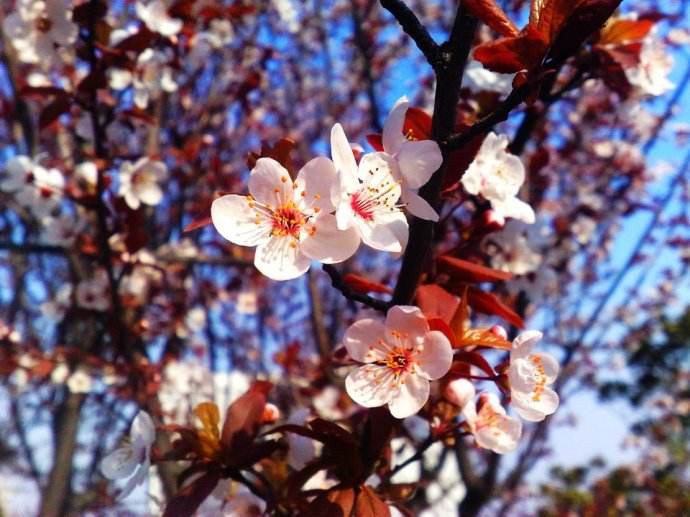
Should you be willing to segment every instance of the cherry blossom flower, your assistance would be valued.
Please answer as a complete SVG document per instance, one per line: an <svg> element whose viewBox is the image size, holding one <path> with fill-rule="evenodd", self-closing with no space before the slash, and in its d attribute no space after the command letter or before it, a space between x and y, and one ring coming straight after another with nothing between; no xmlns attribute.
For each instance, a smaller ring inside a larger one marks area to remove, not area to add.
<svg viewBox="0 0 690 517"><path fill-rule="evenodd" d="M129 438L130 442L107 455L101 462L100 467L102 473L106 478L113 480L129 478L129 480L123 489L118 498L123 499L133 491L136 486L142 484L148 475L150 464L150 453L151 447L155 440L155 427L150 415L141 409L132 422Z"/></svg>
<svg viewBox="0 0 690 517"><path fill-rule="evenodd" d="M167 4L162 0L153 0L146 2L138 0L135 6L137 15L144 23L148 29L167 37L175 35L180 32L182 25L182 21L176 18L172 18L168 13Z"/></svg>
<svg viewBox="0 0 690 517"><path fill-rule="evenodd" d="M508 372L511 388L511 403L522 418L529 421L541 421L548 415L554 413L559 404L559 398L557 393L548 386L556 380L559 369L559 363L549 354L532 352L534 346L542 337L542 333L538 331L527 331L520 334L513 342L510 357L510 366Z"/></svg>
<svg viewBox="0 0 690 517"><path fill-rule="evenodd" d="M120 180L119 195L123 196L127 204L131 209L135 210L139 208L141 203L152 206L159 204L161 202L163 195L159 182L165 179L168 173L166 165L162 161L152 160L147 157L142 157L133 164L129 161L123 162L120 169Z"/></svg>
<svg viewBox="0 0 690 517"><path fill-rule="evenodd" d="M5 175L0 182L0 190L13 193L16 201L23 207L29 210L39 219L49 215L57 206L62 196L65 180L61 172L56 169L47 169L27 156L20 155L9 159L5 167Z"/></svg>
<svg viewBox="0 0 690 517"><path fill-rule="evenodd" d="M110 306L109 287L109 281L106 272L100 268L91 278L82 281L77 285L76 292L76 300L78 305L84 308L99 311L104 311L108 310Z"/></svg>
<svg viewBox="0 0 690 517"><path fill-rule="evenodd" d="M78 28L72 21L72 0L18 0L17 11L10 14L3 22L3 31L7 39L15 48L20 61L33 64L43 64L47 69L51 63L59 62L58 48L72 44L76 39L78 32Z"/></svg>
<svg viewBox="0 0 690 517"><path fill-rule="evenodd" d="M443 333L430 330L427 320L419 308L410 306L394 306L388 312L385 323L370 318L358 320L346 330L343 341L348 352L354 360L365 364L352 371L346 378L346 391L353 400L364 407L376 407L387 404L392 415L397 418L405 418L418 412L427 401L430 391L430 381L438 379L447 373L452 363L452 351L450 343Z"/></svg>
<svg viewBox="0 0 690 517"><path fill-rule="evenodd" d="M488 134L481 146L477 155L462 177L461 182L468 193L475 195L481 194L484 198L490 201L493 209L498 216L515 218L530 224L535 222L535 214L531 207L526 203L518 199L517 195L525 179L525 168L521 161L518 157L507 152L508 138L504 135L498 136L492 132Z"/></svg>
<svg viewBox="0 0 690 517"><path fill-rule="evenodd" d="M534 240L534 234L528 231L528 226L516 219L508 222L501 231L487 236L484 243L491 256L491 263L493 268L519 275L523 275L537 270L543 261L542 255L533 249L531 245L531 239Z"/></svg>
<svg viewBox="0 0 690 517"><path fill-rule="evenodd" d="M334 208L331 198L331 190L336 180L336 172L332 162L325 157L318 157L307 163L298 173L296 181L292 181L287 170L272 158L260 158L249 176L249 196L226 195L214 201L211 210L213 224L222 236L237 245L257 247L254 263L258 270L268 277L277 280L289 280L300 276L308 270L312 259L325 263L339 263L353 255L360 243L355 230L339 231L334 216L330 213Z"/></svg>
<svg viewBox="0 0 690 517"><path fill-rule="evenodd" d="M473 435L478 446L491 450L499 454L507 453L516 449L522 432L522 424L520 420L507 415L497 396L492 393L481 393L476 406L471 399L464 407L462 412L470 431Z"/></svg>
<svg viewBox="0 0 690 517"><path fill-rule="evenodd" d="M71 214L67 213L63 213L56 217L49 216L42 219L41 235L43 240L46 244L58 246L68 247L72 246L77 238L85 227L85 223L83 219L78 218Z"/></svg>
<svg viewBox="0 0 690 517"><path fill-rule="evenodd" d="M434 172L439 169L443 161L441 151L437 143L432 140L414 140L403 134L404 122L409 103L404 95L396 103L392 109L384 125L382 139L384 151L393 157L392 175L401 183L401 199L410 213L420 218L433 221L438 221L439 216L433 208L422 198L417 194L417 190L429 181Z"/></svg>
<svg viewBox="0 0 690 517"><path fill-rule="evenodd" d="M640 60L638 66L633 68L626 68L625 70L628 81L637 88L642 95L657 96L661 95L675 88L675 84L667 78L673 68L674 60L672 54L666 49L662 40L656 34L652 33L645 38L640 54Z"/></svg>
<svg viewBox="0 0 690 517"><path fill-rule="evenodd" d="M331 142L333 161L339 174L339 191L335 197L337 202L336 215L338 229L343 230L354 228L358 236L367 245L377 250L401 253L407 244L409 230L406 218L398 204L402 189L399 182L394 178L392 171L395 166L393 159L386 153L377 152L363 155L358 167L354 154L341 125L336 123L331 132Z"/></svg>
<svg viewBox="0 0 690 517"><path fill-rule="evenodd" d="M463 76L465 80L462 87L467 87L473 92L488 91L505 95L509 94L512 90L512 85L514 74L503 74L494 72L487 69L480 63L475 60L471 60L467 66Z"/></svg>
<svg viewBox="0 0 690 517"><path fill-rule="evenodd" d="M89 393L91 391L93 384L93 379L90 373L85 369L80 367L75 370L68 378L66 382L68 388L72 393L83 394Z"/></svg>

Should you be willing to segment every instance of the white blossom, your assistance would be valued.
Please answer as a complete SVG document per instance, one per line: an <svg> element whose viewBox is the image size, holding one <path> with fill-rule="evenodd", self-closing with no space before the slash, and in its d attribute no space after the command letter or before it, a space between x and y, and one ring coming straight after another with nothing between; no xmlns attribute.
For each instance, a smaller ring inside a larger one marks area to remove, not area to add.
<svg viewBox="0 0 690 517"><path fill-rule="evenodd" d="M147 205L154 206L159 204L163 197L163 192L159 183L167 178L168 172L166 165L162 161L153 160L147 157L142 157L134 163L127 161L123 162L120 168L120 184L118 194L124 197L125 201L130 208L134 210L138 209L142 203Z"/></svg>
<svg viewBox="0 0 690 517"><path fill-rule="evenodd" d="M180 32L182 25L182 21L176 18L172 18L168 13L168 7L163 0L153 0L147 1L138 0L135 6L137 15L144 23L149 30L156 32L164 36L173 36Z"/></svg>

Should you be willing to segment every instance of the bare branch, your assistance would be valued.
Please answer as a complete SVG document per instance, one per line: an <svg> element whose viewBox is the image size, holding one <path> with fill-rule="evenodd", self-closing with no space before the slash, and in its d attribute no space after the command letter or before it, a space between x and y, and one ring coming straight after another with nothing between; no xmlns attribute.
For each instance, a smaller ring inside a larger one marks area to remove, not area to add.
<svg viewBox="0 0 690 517"><path fill-rule="evenodd" d="M421 23L411 9L401 0L381 0L381 5L393 15L406 33L411 37L419 49L424 55L431 66L435 69L440 65L440 48L431 36L427 30Z"/></svg>

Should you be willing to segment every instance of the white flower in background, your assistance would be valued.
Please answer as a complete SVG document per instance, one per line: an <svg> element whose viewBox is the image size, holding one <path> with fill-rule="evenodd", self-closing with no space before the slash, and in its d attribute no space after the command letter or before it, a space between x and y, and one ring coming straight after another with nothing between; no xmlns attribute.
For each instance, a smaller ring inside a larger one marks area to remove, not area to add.
<svg viewBox="0 0 690 517"><path fill-rule="evenodd" d="M141 409L132 422L129 438L131 442L112 452L101 461L100 468L103 475L111 480L130 478L118 498L122 499L131 493L137 485L143 483L148 475L150 464L150 453L151 447L155 440L155 427L150 415Z"/></svg>
<svg viewBox="0 0 690 517"><path fill-rule="evenodd" d="M13 193L16 201L23 207L31 211L34 216L39 219L48 215L57 207L62 196L65 182L64 177L58 169L47 169L26 156L21 155L10 158L5 167L5 173L0 181L0 190Z"/></svg>
<svg viewBox="0 0 690 517"><path fill-rule="evenodd" d="M63 213L55 217L49 216L42 218L41 237L43 242L50 245L66 247L71 247L84 228L85 224L84 220L68 213Z"/></svg>
<svg viewBox="0 0 690 517"><path fill-rule="evenodd" d="M99 311L106 311L110 308L109 280L105 271L98 269L92 278L82 281L77 285L76 292L76 300L78 305L84 308Z"/></svg>
<svg viewBox="0 0 690 517"><path fill-rule="evenodd" d="M244 290L237 293L236 309L239 314L249 315L253 315L258 313L258 296L255 290Z"/></svg>
<svg viewBox="0 0 690 517"><path fill-rule="evenodd" d="M162 92L173 92L177 90L178 86L173 77L173 69L168 65L169 59L166 53L148 48L138 56L134 71L117 68L110 68L108 72L109 86L117 91L133 86L134 90L134 104L141 109L146 109L151 99L158 99ZM117 39L111 37L111 41ZM127 36L125 32L122 36Z"/></svg>
<svg viewBox="0 0 690 517"><path fill-rule="evenodd" d="M152 160L147 157L142 157L134 163L127 161L123 162L120 168L120 184L118 194L124 197L125 201L130 208L134 210L138 209L142 203L147 205L154 206L159 204L163 197L163 193L159 183L167 178L168 172L166 165L162 161Z"/></svg>
<svg viewBox="0 0 690 517"><path fill-rule="evenodd" d="M406 218L398 204L402 189L399 183L393 176L391 171L395 165L391 157L385 153L370 153L363 156L358 167L351 147L341 125L335 124L331 133L331 142L333 161L339 175L339 191L336 195L337 205L336 211L337 225L340 230L355 229L359 237L367 245L377 250L393 252L402 252L407 244L409 230Z"/></svg>
<svg viewBox="0 0 690 517"><path fill-rule="evenodd" d="M21 62L44 65L47 69L51 64L60 60L56 47L65 47L75 42L78 34L78 28L72 21L72 0L19 0L17 4L17 10L9 15L3 22L3 31L7 39L14 47Z"/></svg>
<svg viewBox="0 0 690 517"><path fill-rule="evenodd" d="M533 249L530 244L530 238L533 234L528 231L529 227L520 221L513 220L508 222L502 230L487 236L484 243L491 256L491 263L493 268L508 272L517 275L523 275L537 270L543 261L542 255Z"/></svg>
<svg viewBox="0 0 690 517"><path fill-rule="evenodd" d="M257 247L254 262L258 270L268 277L277 280L289 280L300 276L308 270L312 259L325 263L342 262L354 254L359 244L356 231L339 231L334 216L330 213L334 208L331 198L331 190L336 180L336 172L332 162L325 157L317 157L307 163L299 172L294 183L290 178L288 171L274 159L260 157L249 177L249 196L226 195L214 201L211 208L211 215L214 226L224 238L237 245Z"/></svg>
<svg viewBox="0 0 690 517"><path fill-rule="evenodd" d="M470 430L473 435L478 446L491 450L499 454L503 454L515 450L522 433L522 424L520 420L507 415L497 396L492 393L481 393L476 406L471 399L461 411Z"/></svg>
<svg viewBox="0 0 690 517"><path fill-rule="evenodd" d="M86 191L90 193L95 193L96 191L98 180L98 171L96 163L89 161L78 164L75 168L74 173L74 177L78 184Z"/></svg>
<svg viewBox="0 0 690 517"><path fill-rule="evenodd" d="M234 28L229 20L215 19L210 21L208 30L199 32L193 36L190 44L192 48L187 61L195 67L203 66L203 61L199 61L207 58L212 50L218 49L232 42L234 38Z"/></svg>
<svg viewBox="0 0 690 517"><path fill-rule="evenodd" d="M518 193L525 179L525 169L521 159L507 151L508 139L505 135L498 136L491 131L483 142L477 155L460 180L467 192L474 195L481 195L490 202L492 207L496 214L504 218L510 217L531 224L535 222L535 215L533 209L526 203L517 198Z"/></svg>
<svg viewBox="0 0 690 517"><path fill-rule="evenodd" d="M511 93L514 74L504 74L493 72L483 67L483 65L475 60L471 60L465 70L463 87L467 87L473 92L489 91L505 95Z"/></svg>
<svg viewBox="0 0 690 517"><path fill-rule="evenodd" d="M353 360L366 364L355 369L347 376L345 385L348 394L355 402L365 407L376 407L387 404L392 415L397 418L405 418L418 412L427 401L430 391L430 381L438 379L447 373L452 363L452 351L450 343L443 333L430 330L426 319L419 308L410 306L394 306L388 311L385 324L375 319L361 319L347 329L342 341Z"/></svg>
<svg viewBox="0 0 690 517"><path fill-rule="evenodd" d="M85 394L91 391L93 384L93 377L83 368L78 368L75 372L70 375L66 382L68 388L72 393L81 394Z"/></svg>
<svg viewBox="0 0 690 517"><path fill-rule="evenodd" d="M265 515L266 507L266 502L262 499L255 495L244 485L240 485L240 487L237 491L222 508L221 515L224 517L260 517Z"/></svg>
<svg viewBox="0 0 690 517"><path fill-rule="evenodd" d="M147 2L138 0L135 6L137 15L144 23L148 29L167 37L175 35L180 32L182 25L182 20L176 18L172 18L168 13L168 5L162 0L152 0Z"/></svg>
<svg viewBox="0 0 690 517"><path fill-rule="evenodd" d="M596 231L598 224L593 218L585 215L581 215L571 224L571 229L575 238L579 244L584 245L589 242Z"/></svg>
<svg viewBox="0 0 690 517"><path fill-rule="evenodd" d="M410 139L403 133L405 117L409 106L408 99L404 95L396 103L392 109L384 125L382 139L384 151L392 156L394 166L391 171L395 179L399 181L401 186L401 198L408 212L420 218L433 221L438 221L439 216L427 202L417 194L417 190L429 181L434 172L441 166L443 159L440 148L434 140L418 140Z"/></svg>
<svg viewBox="0 0 690 517"><path fill-rule="evenodd" d="M288 31L294 33L298 32L300 28L297 11L292 1L293 0L271 0L274 6L279 15L281 20Z"/></svg>
<svg viewBox="0 0 690 517"><path fill-rule="evenodd" d="M42 304L40 308L43 315L55 321L60 321L64 316L71 305L73 289L71 284L63 284L57 291L53 299Z"/></svg>
<svg viewBox="0 0 690 517"><path fill-rule="evenodd" d="M542 337L542 333L538 331L527 331L522 333L514 340L510 354L510 366L508 372L511 388L511 403L522 418L529 421L542 421L546 416L555 412L559 404L559 398L557 393L548 386L556 380L559 369L559 363L549 354L532 352L535 345Z"/></svg>
<svg viewBox="0 0 690 517"><path fill-rule="evenodd" d="M130 272L122 278L119 287L120 294L136 304L142 304L147 300L152 286L162 282L164 275L161 269L157 264L155 256L143 248L130 257L129 261L132 265ZM113 249L117 248L114 244L110 244Z"/></svg>
<svg viewBox="0 0 690 517"><path fill-rule="evenodd" d="M65 362L60 362L56 364L51 373L51 381L53 384L60 385L66 381L70 374L70 370Z"/></svg>
<svg viewBox="0 0 690 517"><path fill-rule="evenodd" d="M668 79L668 75L672 72L674 61L672 54L666 49L662 40L656 34L652 33L645 38L640 54L640 61L637 67L633 68L626 68L625 71L628 81L639 90L640 94L652 96L659 96L675 88L675 84Z"/></svg>

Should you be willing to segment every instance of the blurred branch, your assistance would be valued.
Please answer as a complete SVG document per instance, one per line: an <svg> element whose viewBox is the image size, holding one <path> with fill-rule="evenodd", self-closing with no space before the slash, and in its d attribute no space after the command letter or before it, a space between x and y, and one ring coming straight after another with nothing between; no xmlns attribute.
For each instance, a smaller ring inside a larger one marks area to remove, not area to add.
<svg viewBox="0 0 690 517"><path fill-rule="evenodd" d="M389 303L358 292L354 290L347 284L345 282L340 273L333 265L327 264L323 264L323 270L329 275L333 287L339 290L347 299L362 303L376 310L384 312L389 308Z"/></svg>
<svg viewBox="0 0 690 517"><path fill-rule="evenodd" d="M436 70L440 65L441 49L418 19L411 9L401 0L381 0L381 5L393 15L403 29L413 40L419 49L424 55L428 63Z"/></svg>
<svg viewBox="0 0 690 517"><path fill-rule="evenodd" d="M370 106L371 127L375 129L379 134L382 130L379 108L376 96L375 87L375 83L372 72L373 58L373 43L371 39L365 31L363 27L365 20L358 8L357 2L351 0L351 8L354 36L354 42L362 58L362 71L366 85L366 90Z"/></svg>

